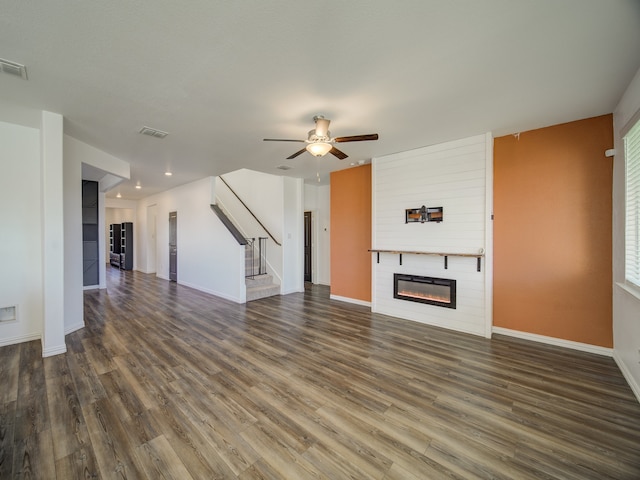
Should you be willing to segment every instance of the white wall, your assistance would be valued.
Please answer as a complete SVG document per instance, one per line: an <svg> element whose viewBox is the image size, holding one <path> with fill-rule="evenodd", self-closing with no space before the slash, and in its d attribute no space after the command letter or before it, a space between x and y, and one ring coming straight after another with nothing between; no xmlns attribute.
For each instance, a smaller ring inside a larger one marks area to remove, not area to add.
<svg viewBox="0 0 640 480"><path fill-rule="evenodd" d="M283 250L283 273L281 289L281 294L285 294L304 291L304 240L303 193L303 180L289 177L283 177Z"/></svg>
<svg viewBox="0 0 640 480"><path fill-rule="evenodd" d="M157 224L158 220L157 213L157 205L147 205L146 222L146 254L145 273L156 273L157 253Z"/></svg>
<svg viewBox="0 0 640 480"><path fill-rule="evenodd" d="M134 269L144 273L154 273L161 278L168 279L169 272L168 255L168 212L173 210L162 211L162 216L158 214L157 200L162 199L168 201L169 197L164 193L145 198L136 203L134 226ZM148 270L148 266L151 261L150 256L155 253L155 259L158 263L157 267L152 271ZM155 218L148 218L149 212L155 212ZM154 247L150 249L150 242L154 242ZM161 237L158 233L158 229L161 229ZM162 239L163 245L159 245Z"/></svg>
<svg viewBox="0 0 640 480"><path fill-rule="evenodd" d="M0 143L2 147L2 156L0 160L3 172L0 176L0 216L2 223L0 230L0 251L2 255L2 267L0 271L0 308L17 305L18 317L16 322L0 322L0 346L37 339L41 337L43 314L42 268L42 254L41 250L42 234L41 196L40 183L40 131L36 129L0 122Z"/></svg>
<svg viewBox="0 0 640 480"><path fill-rule="evenodd" d="M492 158L487 156L492 139L488 134L372 159L373 207L372 249L474 254L487 249L487 230L490 226L487 197L491 195L487 185ZM372 254L372 311L479 335L490 335L490 312L486 309L491 286L490 271L485 265L492 260L482 259L482 272L477 272L476 258L450 256L445 270L443 257L423 255L403 255L403 264L399 265L399 255L382 253L378 264ZM393 299L393 273L404 273L457 280L457 309L452 309ZM422 207L443 207L444 222L405 223L405 209Z"/></svg>
<svg viewBox="0 0 640 480"><path fill-rule="evenodd" d="M614 159L613 202L613 313L614 357L638 399L640 402L640 296L632 293L624 288L625 271L624 267L625 247L624 241L625 223L625 171L624 148L620 132L640 110L640 69L624 94L614 113L614 147L617 152Z"/></svg>
<svg viewBox="0 0 640 480"><path fill-rule="evenodd" d="M164 194L159 194L142 199L136 203L134 231L134 269L142 272L147 273L146 269L148 252L148 242L151 234L149 226L150 220L146 218L149 205L155 205L158 198L162 198ZM168 247L160 251L159 240L156 233L156 247L159 264L155 274L162 278L168 279ZM162 223L168 222L168 211L165 217L163 211L163 218L157 217L158 226ZM161 253L166 251L166 258L160 259ZM167 234L167 243L168 241L168 232Z"/></svg>
<svg viewBox="0 0 640 480"><path fill-rule="evenodd" d="M172 189L160 194L151 196L139 201L136 215L138 229L134 233L135 249L138 253L136 264L136 270L143 270L147 262L146 253L148 231L147 214L149 206L156 205L157 216L156 235L157 255L157 276L168 280L169 273L168 224L169 212L177 211L178 283L243 304L246 299L246 289L244 283L244 247L238 244L210 208L213 201L214 177L207 178Z"/></svg>
<svg viewBox="0 0 640 480"><path fill-rule="evenodd" d="M304 184L304 211L310 211L312 214L312 282L317 284L330 285L330 185L317 186Z"/></svg>
<svg viewBox="0 0 640 480"><path fill-rule="evenodd" d="M66 352L66 346L64 338L65 324L65 235L64 212L64 164L63 141L63 117L59 114L43 111L40 135L41 156L42 222L43 307L42 348L43 356L50 356Z"/></svg>
<svg viewBox="0 0 640 480"><path fill-rule="evenodd" d="M64 139L65 145L65 155L74 159L103 171L107 174L112 174L123 179L130 179L130 165L126 162L105 152L69 136L65 135ZM114 183L108 180L109 186Z"/></svg>
<svg viewBox="0 0 640 480"><path fill-rule="evenodd" d="M64 243L65 261L64 273L65 323L65 334L84 327L83 283L82 228L82 172L81 159L75 155L69 153L68 148L71 138L64 135L64 217L65 239ZM99 218L101 214L99 210Z"/></svg>

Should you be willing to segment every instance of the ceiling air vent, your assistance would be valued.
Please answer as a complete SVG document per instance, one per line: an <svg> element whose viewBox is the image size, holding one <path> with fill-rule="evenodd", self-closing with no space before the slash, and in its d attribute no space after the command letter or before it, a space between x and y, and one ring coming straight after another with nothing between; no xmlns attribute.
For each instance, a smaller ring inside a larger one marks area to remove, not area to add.
<svg viewBox="0 0 640 480"><path fill-rule="evenodd" d="M166 132L155 129L145 126L139 131L139 133L150 136L158 138L165 138L168 134L168 132Z"/></svg>
<svg viewBox="0 0 640 480"><path fill-rule="evenodd" d="M10 74L15 76L20 77L25 80L28 80L27 74L26 67L23 65L17 63L2 59L0 59L0 72Z"/></svg>
<svg viewBox="0 0 640 480"><path fill-rule="evenodd" d="M276 168L284 171L292 169L293 167L285 165L279 165L281 166L277 166Z"/></svg>

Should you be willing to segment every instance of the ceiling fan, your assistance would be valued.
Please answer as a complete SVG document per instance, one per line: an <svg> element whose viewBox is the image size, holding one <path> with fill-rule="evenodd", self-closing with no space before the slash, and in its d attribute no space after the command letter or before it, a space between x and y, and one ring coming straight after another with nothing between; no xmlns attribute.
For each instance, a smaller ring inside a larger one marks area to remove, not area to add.
<svg viewBox="0 0 640 480"><path fill-rule="evenodd" d="M332 144L337 143L377 140L378 134L359 135L333 138L329 129L330 120L321 115L317 115L312 118L316 125L315 129L309 130L307 140L279 139L262 139L266 141L300 142L307 143L306 147L287 157L287 159L292 159L307 151L316 157L320 157L330 153L342 160L349 156L337 148Z"/></svg>

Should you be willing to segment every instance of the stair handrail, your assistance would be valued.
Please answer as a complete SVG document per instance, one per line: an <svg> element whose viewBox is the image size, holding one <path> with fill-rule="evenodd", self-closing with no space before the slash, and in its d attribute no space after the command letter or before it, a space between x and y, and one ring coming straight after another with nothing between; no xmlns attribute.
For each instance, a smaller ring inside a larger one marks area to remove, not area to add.
<svg viewBox="0 0 640 480"><path fill-rule="evenodd" d="M251 215L258 223L269 236L278 246L282 246L280 242L278 242L265 226L262 223L251 210L238 195L230 186L224 179L221 175L219 177L220 179L234 195Z"/></svg>
<svg viewBox="0 0 640 480"><path fill-rule="evenodd" d="M210 204L210 208L214 211L222 222L227 228L232 235L240 245L246 245L247 241L242 233L223 211L218 204Z"/></svg>

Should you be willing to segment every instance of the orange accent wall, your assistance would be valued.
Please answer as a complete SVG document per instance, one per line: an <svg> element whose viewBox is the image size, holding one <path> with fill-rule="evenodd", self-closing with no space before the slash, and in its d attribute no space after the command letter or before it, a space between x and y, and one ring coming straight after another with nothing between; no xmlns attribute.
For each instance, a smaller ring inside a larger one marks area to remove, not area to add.
<svg viewBox="0 0 640 480"><path fill-rule="evenodd" d="M510 135L494 139L494 326L606 347L612 347L612 160L604 156L605 150L613 147L613 115L592 118L521 133L519 137Z"/></svg>
<svg viewBox="0 0 640 480"><path fill-rule="evenodd" d="M331 294L344 297L371 302L371 255L368 251L371 247L371 218L372 214L371 177L371 165L357 167L331 173L330 182L330 201L331 218L330 222L331 276Z"/></svg>

